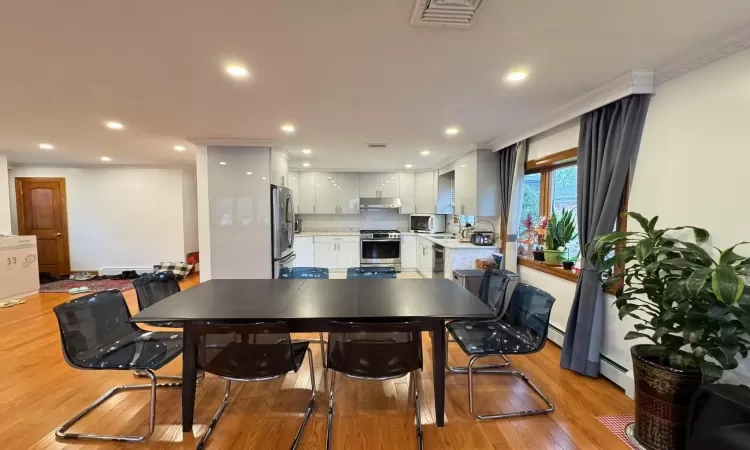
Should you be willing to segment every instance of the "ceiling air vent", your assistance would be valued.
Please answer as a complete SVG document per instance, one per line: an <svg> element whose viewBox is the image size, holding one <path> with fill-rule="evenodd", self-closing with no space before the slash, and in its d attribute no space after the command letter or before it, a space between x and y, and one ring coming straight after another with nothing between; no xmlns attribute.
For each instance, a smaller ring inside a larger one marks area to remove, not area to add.
<svg viewBox="0 0 750 450"><path fill-rule="evenodd" d="M417 26L465 28L471 26L473 19L483 0L416 0L416 2L411 21L411 25Z"/></svg>
<svg viewBox="0 0 750 450"><path fill-rule="evenodd" d="M367 148L374 149L383 149L387 148L387 144L383 143L370 143L366 145L369 147Z"/></svg>

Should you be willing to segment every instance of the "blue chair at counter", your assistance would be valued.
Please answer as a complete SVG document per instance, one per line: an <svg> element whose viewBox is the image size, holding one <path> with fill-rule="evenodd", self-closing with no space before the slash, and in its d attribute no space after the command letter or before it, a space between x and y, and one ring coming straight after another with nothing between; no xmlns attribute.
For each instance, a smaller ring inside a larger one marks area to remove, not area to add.
<svg viewBox="0 0 750 450"><path fill-rule="evenodd" d="M394 267L351 267L347 269L347 279L355 279L378 278L397 278L397 273Z"/></svg>
<svg viewBox="0 0 750 450"><path fill-rule="evenodd" d="M279 277L281 279L329 279L329 269L325 268L311 267L296 267L292 268L282 268ZM324 367L327 367L325 345L328 342L324 339L322 331L319 334L319 340L321 348L321 357ZM310 340L310 342L315 342L315 340Z"/></svg>

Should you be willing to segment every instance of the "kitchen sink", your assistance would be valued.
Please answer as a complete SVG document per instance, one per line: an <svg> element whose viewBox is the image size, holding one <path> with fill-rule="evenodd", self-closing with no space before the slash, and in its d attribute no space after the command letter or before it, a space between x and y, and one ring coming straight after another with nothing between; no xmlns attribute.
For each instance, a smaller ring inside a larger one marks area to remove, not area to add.
<svg viewBox="0 0 750 450"><path fill-rule="evenodd" d="M454 240L457 238L453 236L431 236L431 238L439 240Z"/></svg>

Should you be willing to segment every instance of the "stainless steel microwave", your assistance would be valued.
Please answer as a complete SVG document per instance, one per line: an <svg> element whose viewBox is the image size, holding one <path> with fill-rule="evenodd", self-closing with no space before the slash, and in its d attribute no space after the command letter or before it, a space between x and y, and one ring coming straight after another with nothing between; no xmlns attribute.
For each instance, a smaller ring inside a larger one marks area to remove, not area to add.
<svg viewBox="0 0 750 450"><path fill-rule="evenodd" d="M440 233L445 232L445 215L439 214L411 214L409 222L411 232L431 233Z"/></svg>

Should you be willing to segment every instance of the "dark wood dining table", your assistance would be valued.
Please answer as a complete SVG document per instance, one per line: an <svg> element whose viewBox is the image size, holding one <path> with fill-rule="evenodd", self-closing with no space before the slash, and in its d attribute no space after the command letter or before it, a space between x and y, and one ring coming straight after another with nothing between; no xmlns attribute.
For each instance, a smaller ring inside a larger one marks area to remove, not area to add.
<svg viewBox="0 0 750 450"><path fill-rule="evenodd" d="M182 405L182 418L183 432L192 432L196 385L197 344L193 324L197 322L216 321L250 322L265 321L286 321L291 332L328 332L330 320L359 322L369 320L420 321L423 331L432 331L432 347L436 423L438 427L444 427L445 385L445 321L457 319L484 319L494 317L489 307L467 290L447 279L354 279L350 280L308 279L213 279L171 296L145 309L131 318L131 322L144 323L167 322L182 322L184 330Z"/></svg>

